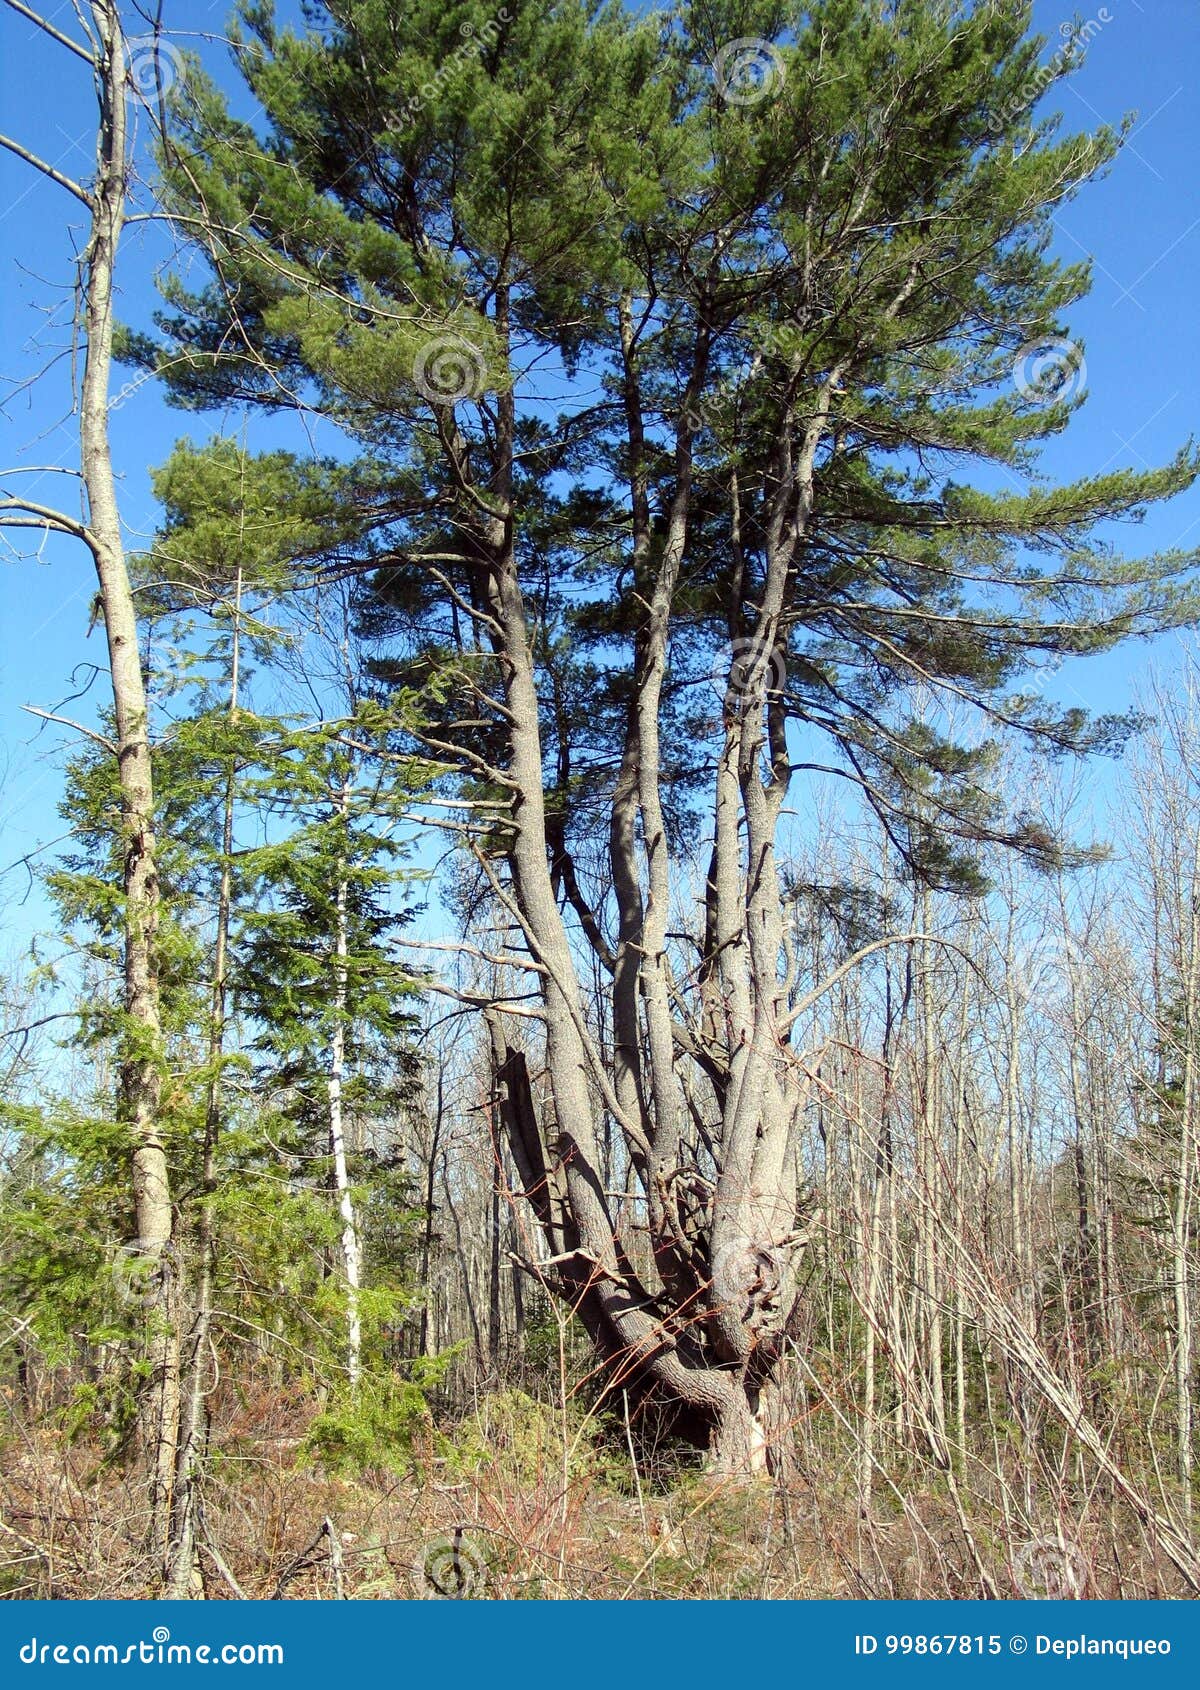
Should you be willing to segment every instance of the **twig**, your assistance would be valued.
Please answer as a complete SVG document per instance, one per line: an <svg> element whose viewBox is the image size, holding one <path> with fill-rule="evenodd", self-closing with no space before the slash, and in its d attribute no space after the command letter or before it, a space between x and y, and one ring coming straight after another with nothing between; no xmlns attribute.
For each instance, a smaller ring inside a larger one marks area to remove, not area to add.
<svg viewBox="0 0 1200 1690"><path fill-rule="evenodd" d="M197 1498L197 1523L199 1527L199 1542L202 1549L207 1552L221 1576L240 1600L250 1600L240 1585L213 1541L209 1533L202 1506Z"/></svg>
<svg viewBox="0 0 1200 1690"><path fill-rule="evenodd" d="M0 147L4 147L80 200L90 210L94 209L91 197L83 187L13 139L6 135L0 133Z"/></svg>
<svg viewBox="0 0 1200 1690"><path fill-rule="evenodd" d="M96 731L74 720L50 711L27 705L22 705L21 710L43 720L58 723L69 727L98 744L115 757L119 754L117 745L110 739Z"/></svg>
<svg viewBox="0 0 1200 1690"><path fill-rule="evenodd" d="M326 1516L322 1528L329 1541L329 1557L334 1583L336 1600L346 1600L343 1577L344 1563L341 1543L334 1525L330 1517Z"/></svg>

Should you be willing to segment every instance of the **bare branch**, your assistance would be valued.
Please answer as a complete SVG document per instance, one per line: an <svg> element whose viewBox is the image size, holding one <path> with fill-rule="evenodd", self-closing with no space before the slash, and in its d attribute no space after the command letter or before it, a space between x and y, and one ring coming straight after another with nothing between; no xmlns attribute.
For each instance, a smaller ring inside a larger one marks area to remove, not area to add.
<svg viewBox="0 0 1200 1690"><path fill-rule="evenodd" d="M863 947L848 958L778 1021L778 1030L781 1035L790 1029L798 1019L848 973L873 953L892 946L919 943L932 943L954 952L976 970L977 965L961 946L936 934L916 932L883 937Z"/></svg>
<svg viewBox="0 0 1200 1690"><path fill-rule="evenodd" d="M110 739L96 731L70 718L29 705L24 705L20 708L25 712L46 721L52 721L69 727L96 743L115 757L119 754L117 745Z"/></svg>
<svg viewBox="0 0 1200 1690"><path fill-rule="evenodd" d="M26 499L9 496L0 497L0 511L9 511L23 513L21 517L6 518L0 516L0 526L49 528L69 535L84 542L95 553L97 543L90 529L82 520L73 518L58 510Z"/></svg>
<svg viewBox="0 0 1200 1690"><path fill-rule="evenodd" d="M36 169L51 180L71 193L91 211L93 207L92 198L82 186L12 138L0 132L0 145L8 150Z"/></svg>
<svg viewBox="0 0 1200 1690"><path fill-rule="evenodd" d="M46 19L22 3L22 0L4 0L9 7L33 23L57 42L81 58L85 63L94 68L95 61L92 53L58 29Z"/></svg>

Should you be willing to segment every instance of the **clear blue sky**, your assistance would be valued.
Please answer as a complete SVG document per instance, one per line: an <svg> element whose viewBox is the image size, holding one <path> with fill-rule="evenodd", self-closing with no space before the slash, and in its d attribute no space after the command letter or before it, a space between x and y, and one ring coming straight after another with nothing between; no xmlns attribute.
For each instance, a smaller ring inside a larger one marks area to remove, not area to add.
<svg viewBox="0 0 1200 1690"><path fill-rule="evenodd" d="M1044 458L1047 473L1061 478L1161 462L1199 427L1200 315L1196 309L1200 240L1200 0L1114 0L1073 13L1057 0L1040 0L1035 21L1054 46L1073 17L1098 23L1086 67L1053 97L1073 128L1138 112L1138 125L1112 173L1061 214L1057 244L1065 256L1094 255L1095 291L1073 314L1072 333L1086 344L1088 403ZM0 964L17 953L48 920L45 902L14 861L57 837L65 730L39 725L20 708L28 703L90 720L106 693L103 673L86 700L63 704L104 658L101 634L86 635L94 583L88 555L70 543L49 539L35 559L4 548L0 563ZM27 380L65 343L72 253L78 243L81 209L67 194L6 153L0 153L0 282L4 334L0 373L7 383ZM0 13L0 127L65 172L87 176L92 160L94 104L86 68L6 7ZM113 411L113 438L131 546L146 541L157 523L147 473L180 435L207 433L206 420L171 412L147 383ZM61 360L31 389L12 396L0 424L0 465L73 466L77 461L67 361ZM1067 667L1049 690L1102 710L1121 709L1152 654L1137 647ZM153 274L169 253L161 234L148 224L128 234L120 270L122 316L140 322L154 305ZM1130 547L1200 546L1200 487L1113 538ZM166 22L174 38L203 52L215 69L224 57L200 38L220 29L227 0L167 0ZM27 495L79 509L77 483L47 472L21 479ZM72 29L72 6L52 0L46 14L66 31ZM270 424L260 422L250 447L266 445Z"/></svg>

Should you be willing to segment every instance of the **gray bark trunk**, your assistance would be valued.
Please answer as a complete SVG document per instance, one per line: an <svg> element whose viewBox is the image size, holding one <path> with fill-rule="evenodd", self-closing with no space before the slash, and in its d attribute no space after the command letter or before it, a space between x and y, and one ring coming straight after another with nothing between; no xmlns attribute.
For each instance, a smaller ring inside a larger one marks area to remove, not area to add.
<svg viewBox="0 0 1200 1690"><path fill-rule="evenodd" d="M121 1112L129 1133L133 1198L140 1256L157 1291L149 1308L147 1339L149 1371L140 1411L141 1439L150 1470L150 1526L156 1553L165 1553L174 1476L179 1407L178 1288L171 1257L173 1222L168 1164L161 1132L161 1034L156 950L159 898L149 726L134 601L127 567L111 457L108 422L113 329L114 266L125 215L128 163L126 54L118 13L110 0L94 0L90 8L97 41L97 83L100 111L97 169L91 192L93 212L86 254L83 299L85 358L80 397L81 465L110 664L116 726L125 862L124 1004L126 1025L120 1062Z"/></svg>
<svg viewBox="0 0 1200 1690"><path fill-rule="evenodd" d="M357 1392L361 1378L362 1333L360 1308L361 1252L358 1223L349 1179L343 1107L348 989L348 889L345 866L339 862L335 899L334 1017L327 1090L329 1146L333 1166L334 1186L342 1228L342 1254L346 1291L346 1349L347 1377L351 1392ZM349 789L345 786L337 798L338 814L344 819L348 811Z"/></svg>
<svg viewBox="0 0 1200 1690"><path fill-rule="evenodd" d="M223 1122L222 1071L227 1015L228 947L232 897L236 752L231 752L223 800L221 858L207 1056L210 1070L207 1090L202 1165L202 1189L197 1238L198 1264L196 1288L181 1399L181 1416L165 1597L177 1599L205 1595L198 1550L199 1485L208 1432L205 1386L212 1324L216 1252L213 1205L216 1188L216 1155ZM237 724L239 707L242 568L236 573L228 717L231 729Z"/></svg>

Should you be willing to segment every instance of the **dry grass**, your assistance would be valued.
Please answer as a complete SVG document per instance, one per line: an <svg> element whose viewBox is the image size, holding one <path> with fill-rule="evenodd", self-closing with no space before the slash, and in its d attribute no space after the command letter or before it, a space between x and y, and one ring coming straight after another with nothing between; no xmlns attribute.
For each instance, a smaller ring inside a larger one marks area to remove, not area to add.
<svg viewBox="0 0 1200 1690"><path fill-rule="evenodd" d="M957 1510L929 1475L906 1474L902 1497L883 1486L867 1518L854 1498L849 1454L805 1431L799 1476L788 1483L733 1483L695 1472L677 1472L673 1484L652 1484L610 1449L598 1460L580 1431L555 1436L555 1412L547 1409L543 1441L517 1440L503 1417L473 1416L465 1456L415 1450L412 1470L403 1476L377 1471L346 1478L316 1469L299 1455L311 1408L275 1390L227 1404L214 1429L214 1455L204 1489L204 1575L210 1598L390 1599L437 1595L438 1588L485 1599L733 1598L737 1599L971 1597L981 1595L980 1561L1000 1597L1022 1595L1013 1564L1030 1535L1069 1541L1075 1586L1064 1595L1160 1597L1184 1594L1166 1561L1142 1539L1120 1507L1091 1493L1087 1508L1064 1523L1061 1496L1043 1512L1042 1532L1004 1518L1005 1485L979 1486L968 1499L972 1551ZM147 1552L138 1476L102 1462L94 1445L45 1426L32 1429L10 1405L4 1425L0 1485L0 1592L9 1597L142 1599L156 1595L156 1568Z"/></svg>

